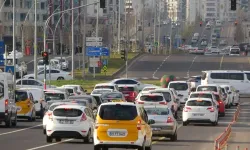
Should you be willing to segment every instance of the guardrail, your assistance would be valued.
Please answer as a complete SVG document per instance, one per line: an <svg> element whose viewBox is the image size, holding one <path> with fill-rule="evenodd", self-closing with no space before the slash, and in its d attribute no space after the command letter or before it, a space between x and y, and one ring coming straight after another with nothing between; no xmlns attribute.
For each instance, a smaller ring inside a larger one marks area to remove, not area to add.
<svg viewBox="0 0 250 150"><path fill-rule="evenodd" d="M227 149L227 142L229 138L232 131L232 126L237 120L239 116L240 110L240 105L238 105L235 113L233 117L233 118L232 122L228 125L224 132L217 137L214 142L214 150L222 150L223 148Z"/></svg>

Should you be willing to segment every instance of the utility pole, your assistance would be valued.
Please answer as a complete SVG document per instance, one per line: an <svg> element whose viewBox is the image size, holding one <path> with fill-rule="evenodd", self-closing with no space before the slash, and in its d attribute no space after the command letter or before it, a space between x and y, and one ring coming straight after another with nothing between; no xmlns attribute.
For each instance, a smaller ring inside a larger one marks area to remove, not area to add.
<svg viewBox="0 0 250 150"><path fill-rule="evenodd" d="M15 8L16 2L17 1L13 0L13 26L12 24L13 30L13 36L12 34L13 38L13 50L12 48L13 52L13 64L14 68L13 75L13 84L15 90L16 88L16 52L15 48L16 50L16 46L15 35L16 37L15 32L15 26L16 28L15 17L16 10Z"/></svg>
<svg viewBox="0 0 250 150"><path fill-rule="evenodd" d="M120 45L121 41L120 43L121 37L121 0L119 0L118 6L119 4L118 8L119 6L118 11L118 53L120 53Z"/></svg>
<svg viewBox="0 0 250 150"><path fill-rule="evenodd" d="M82 8L84 9L84 13L83 24L83 41L82 48L83 58L82 56L83 66L82 74L83 80L85 77L85 51L86 45L85 47L86 43L86 21L87 13L86 15L87 11L86 12L87 8L86 7ZM87 1L88 0L83 0L83 5L86 5Z"/></svg>
<svg viewBox="0 0 250 150"><path fill-rule="evenodd" d="M145 48L144 41L145 43L144 32L145 16L145 0L142 0L143 4L142 15L142 50L143 52Z"/></svg>
<svg viewBox="0 0 250 150"><path fill-rule="evenodd" d="M157 14L156 7L156 1L154 0L154 46L156 42L156 18ZM155 47L155 53L157 53L157 47Z"/></svg>
<svg viewBox="0 0 250 150"><path fill-rule="evenodd" d="M137 26L137 12L138 6L136 6L135 15L135 31L136 29L135 38L135 50L137 53L137 29L138 31Z"/></svg>
<svg viewBox="0 0 250 150"><path fill-rule="evenodd" d="M25 54L25 50L24 41L24 25L22 23L21 28L21 42L22 54Z"/></svg>
<svg viewBox="0 0 250 150"><path fill-rule="evenodd" d="M157 11L159 12L158 17L158 24L159 22L158 27L158 54L160 54L160 38L161 24L161 8L160 10L161 6L160 4L161 0L159 0L158 7L159 10Z"/></svg>
<svg viewBox="0 0 250 150"><path fill-rule="evenodd" d="M71 34L72 38L71 36L72 40L72 79L74 79L74 54L75 56L74 52L75 54L74 49L74 8L73 10L74 6L74 2L75 1L71 0L72 4L71 8L72 8L71 24Z"/></svg>
<svg viewBox="0 0 250 150"><path fill-rule="evenodd" d="M35 5L34 3L35 11L35 20L34 35L34 79L37 79L37 0L34 0ZM46 68L45 69L46 71Z"/></svg>

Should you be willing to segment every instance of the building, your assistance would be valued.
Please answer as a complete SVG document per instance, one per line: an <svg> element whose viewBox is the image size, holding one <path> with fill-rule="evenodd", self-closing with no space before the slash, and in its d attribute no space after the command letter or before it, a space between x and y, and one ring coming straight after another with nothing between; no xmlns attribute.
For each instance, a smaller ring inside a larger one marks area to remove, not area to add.
<svg viewBox="0 0 250 150"><path fill-rule="evenodd" d="M31 46L33 42L34 36L34 18L35 20L34 11L34 0L15 0L16 6L16 20L15 18L16 24L15 30L16 32L16 41L20 44L16 44L19 45L21 44L21 36L22 30L24 33L25 45ZM2 38L4 39L5 43L11 47L13 45L12 41L13 27L13 17L12 8L13 0L0 0L0 4L4 4L0 14L1 28L0 33ZM41 33L44 25L44 22L47 18L47 0L40 0L37 4L37 20L38 32ZM19 48L18 46L17 49Z"/></svg>
<svg viewBox="0 0 250 150"><path fill-rule="evenodd" d="M184 19L183 18L183 11L184 13L183 6L184 8L183 4L183 0L166 0L167 4L167 11L169 18L171 18L172 21L176 21Z"/></svg>
<svg viewBox="0 0 250 150"><path fill-rule="evenodd" d="M198 15L199 17L199 8L198 10L199 6L199 0L187 0L186 3L186 22L189 24L191 24L195 22L197 17Z"/></svg>

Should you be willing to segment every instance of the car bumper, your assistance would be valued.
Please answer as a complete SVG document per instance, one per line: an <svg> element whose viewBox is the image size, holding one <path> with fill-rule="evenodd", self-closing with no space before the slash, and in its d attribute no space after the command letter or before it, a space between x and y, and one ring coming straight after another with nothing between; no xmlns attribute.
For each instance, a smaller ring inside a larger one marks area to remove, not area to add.
<svg viewBox="0 0 250 150"><path fill-rule="evenodd" d="M176 129L175 125L171 125L173 126L151 126L152 132L154 137L155 136L169 136L174 134Z"/></svg>
<svg viewBox="0 0 250 150"><path fill-rule="evenodd" d="M205 122L212 122L216 121L216 117L214 112L214 114L206 115L206 114L203 116L193 116L193 113L184 113L182 117L183 117L183 122L202 122L200 123Z"/></svg>
<svg viewBox="0 0 250 150"><path fill-rule="evenodd" d="M19 118L23 118L32 117L32 112L29 112L25 114L17 113L17 117Z"/></svg>
<svg viewBox="0 0 250 150"><path fill-rule="evenodd" d="M82 138L87 136L89 129L90 128L84 127L84 125L74 126L73 124L72 127L70 127L60 126L60 127L48 125L46 127L46 132L47 136L55 137L66 138Z"/></svg>
<svg viewBox="0 0 250 150"><path fill-rule="evenodd" d="M6 114L3 112L1 112L0 115L0 124L2 121L6 121L8 118L8 114Z"/></svg>

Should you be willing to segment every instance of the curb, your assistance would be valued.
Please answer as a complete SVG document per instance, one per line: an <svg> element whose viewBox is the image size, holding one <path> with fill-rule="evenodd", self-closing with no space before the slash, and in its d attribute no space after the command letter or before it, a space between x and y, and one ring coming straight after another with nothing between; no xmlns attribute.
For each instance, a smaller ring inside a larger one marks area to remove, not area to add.
<svg viewBox="0 0 250 150"><path fill-rule="evenodd" d="M113 79L119 77L120 77L120 75L124 72L125 72L126 67L125 63L119 70L114 73L113 73L112 77ZM144 53L140 53L138 54L134 57L128 61L128 69L130 65L132 65L136 60L137 62L137 59L147 54Z"/></svg>

